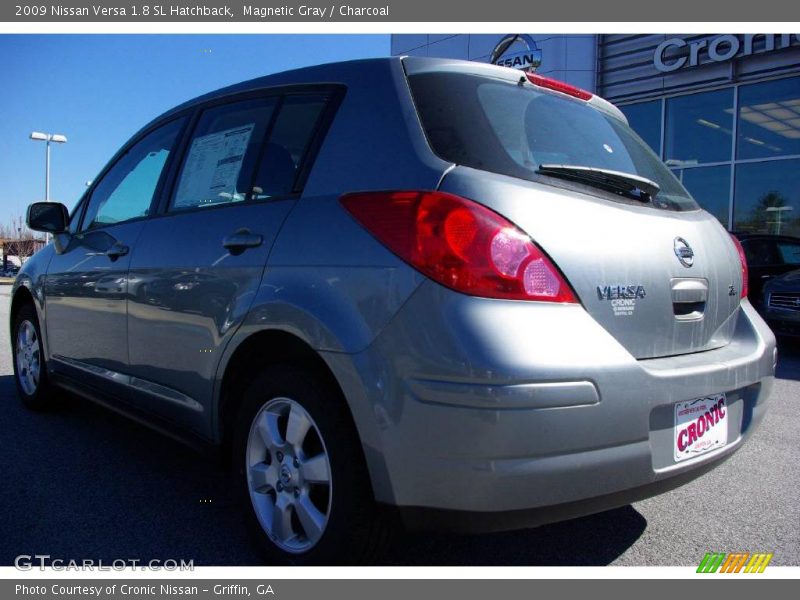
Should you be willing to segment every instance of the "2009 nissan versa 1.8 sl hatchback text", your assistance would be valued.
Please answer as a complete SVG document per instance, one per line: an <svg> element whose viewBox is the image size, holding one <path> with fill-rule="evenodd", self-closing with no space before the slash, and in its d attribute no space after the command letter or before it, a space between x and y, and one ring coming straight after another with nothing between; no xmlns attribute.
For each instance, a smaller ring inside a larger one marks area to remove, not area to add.
<svg viewBox="0 0 800 600"><path fill-rule="evenodd" d="M249 81L182 104L142 129L98 176L70 216L61 204L32 204L27 215L30 228L55 234L52 243L29 260L14 284L11 317L15 375L22 401L32 408L45 407L63 387L133 414L190 441L217 445L230 454L250 527L272 560L326 563L368 559L384 535L387 516L399 513L406 524L477 532L530 526L613 508L676 487L713 468L739 448L764 415L776 361L774 336L746 300L746 267L740 247L714 218L702 210L609 102L557 81L501 67L441 59L391 58L312 67Z"/></svg>

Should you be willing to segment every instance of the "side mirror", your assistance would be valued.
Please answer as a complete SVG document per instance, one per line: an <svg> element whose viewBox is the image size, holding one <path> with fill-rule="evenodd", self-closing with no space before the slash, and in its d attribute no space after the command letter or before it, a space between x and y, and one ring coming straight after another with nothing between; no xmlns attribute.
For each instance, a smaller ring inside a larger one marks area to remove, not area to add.
<svg viewBox="0 0 800 600"><path fill-rule="evenodd" d="M29 229L36 231L56 234L64 232L68 229L69 219L68 209L62 204L54 202L37 202L30 205L27 210L26 219L26 223Z"/></svg>

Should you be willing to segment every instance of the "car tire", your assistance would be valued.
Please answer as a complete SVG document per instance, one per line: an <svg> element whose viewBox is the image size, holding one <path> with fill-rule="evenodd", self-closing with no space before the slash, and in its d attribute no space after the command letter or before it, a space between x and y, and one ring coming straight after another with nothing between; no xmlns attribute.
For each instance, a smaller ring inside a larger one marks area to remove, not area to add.
<svg viewBox="0 0 800 600"><path fill-rule="evenodd" d="M14 318L12 336L12 358L14 377L18 395L24 406L32 410L45 410L51 408L55 402L54 391L48 380L40 327L35 308L32 304L25 304L19 310Z"/></svg>
<svg viewBox="0 0 800 600"><path fill-rule="evenodd" d="M359 438L346 403L338 390L318 377L294 366L278 365L269 367L256 376L244 392L234 431L232 454L236 484L242 500L248 528L269 564L320 565L373 563L387 542L391 528L388 518L375 502Z"/></svg>

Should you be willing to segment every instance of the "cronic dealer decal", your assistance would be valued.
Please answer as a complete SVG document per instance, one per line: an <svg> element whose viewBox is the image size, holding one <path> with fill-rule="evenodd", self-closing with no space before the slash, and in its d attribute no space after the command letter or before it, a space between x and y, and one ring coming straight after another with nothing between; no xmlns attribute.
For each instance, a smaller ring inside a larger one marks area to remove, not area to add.
<svg viewBox="0 0 800 600"><path fill-rule="evenodd" d="M599 300L604 301L609 301L615 316L631 316L635 310L637 299L645 299L646 293L644 286L640 285L606 285L596 287Z"/></svg>

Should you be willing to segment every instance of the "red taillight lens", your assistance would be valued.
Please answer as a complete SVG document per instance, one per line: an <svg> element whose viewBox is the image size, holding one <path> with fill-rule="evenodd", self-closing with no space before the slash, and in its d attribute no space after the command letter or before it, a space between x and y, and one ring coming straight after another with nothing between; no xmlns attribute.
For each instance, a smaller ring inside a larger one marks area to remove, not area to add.
<svg viewBox="0 0 800 600"><path fill-rule="evenodd" d="M742 283L741 294L741 298L747 297L749 290L748 279L749 281L749 272L745 252L739 240L734 235L730 235L732 239L739 255L741 266Z"/></svg>
<svg viewBox="0 0 800 600"><path fill-rule="evenodd" d="M360 223L395 254L432 279L459 292L476 296L506 299L577 303L572 290L556 268L531 239L509 221L478 203L450 194L438 192L399 191L354 193L342 196L341 203Z"/></svg>
<svg viewBox="0 0 800 600"><path fill-rule="evenodd" d="M556 91L587 101L591 99L593 94L585 90L558 80L550 78L534 73L527 73L526 75L529 81L535 85Z"/></svg>

